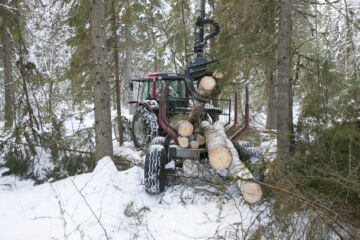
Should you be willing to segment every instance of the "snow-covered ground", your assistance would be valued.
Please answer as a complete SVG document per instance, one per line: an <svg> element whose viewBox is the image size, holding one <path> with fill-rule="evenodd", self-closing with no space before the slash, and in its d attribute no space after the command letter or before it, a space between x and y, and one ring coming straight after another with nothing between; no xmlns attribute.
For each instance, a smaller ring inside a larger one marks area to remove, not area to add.
<svg viewBox="0 0 360 240"><path fill-rule="evenodd" d="M163 194L157 195L150 195L145 192L143 182L143 168L136 166L124 171L118 171L111 159L107 157L99 161L93 172L70 177L56 182L36 185L30 180L22 180L14 176L1 176L7 169L0 168L0 240L45 239L177 239L250 239L251 234L255 232L260 225L267 224L269 211L264 202L251 206L246 203L235 185L229 186L226 193L214 194L215 189L208 184L196 185L181 184L168 186ZM143 152L134 150L133 143L126 142L122 148L114 140L114 154L130 161L135 165L142 165L145 157ZM261 137L264 141L260 147L265 152L274 150L274 142L268 133L262 133ZM73 121L65 124L67 130L73 131L85 127L89 127L93 124L89 121L79 122Z"/></svg>
<svg viewBox="0 0 360 240"><path fill-rule="evenodd" d="M18 239L35 239L39 240L60 239L203 239L224 237L224 239L242 239L245 235L255 231L261 221L265 221L266 209L263 205L247 206L235 189L232 196L216 196L200 189L210 190L210 186L199 188L181 185L168 187L162 195L150 195L145 192L143 184L143 169L139 167L134 167L124 171L118 171L110 158L106 157L99 161L93 172L72 177L52 183L47 183L35 186L31 180L22 181L18 178L13 176L6 176L0 177L0 227L1 239L7 240ZM131 148L123 151L131 151ZM7 169L1 169L1 173Z"/></svg>

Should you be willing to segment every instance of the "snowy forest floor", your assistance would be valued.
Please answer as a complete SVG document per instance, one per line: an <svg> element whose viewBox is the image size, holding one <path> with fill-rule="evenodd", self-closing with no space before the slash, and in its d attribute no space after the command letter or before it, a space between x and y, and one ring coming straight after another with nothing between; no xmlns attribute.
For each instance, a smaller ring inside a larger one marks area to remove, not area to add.
<svg viewBox="0 0 360 240"><path fill-rule="evenodd" d="M170 184L161 195L150 195L145 192L143 184L143 170L141 166L144 160L144 153L135 150L130 143L126 143L124 147L120 147L114 141L114 154L126 160L131 161L134 166L126 170L120 171L109 157L101 159L93 172L70 177L56 182L36 185L30 180L22 180L14 176L0 176L0 227L1 239L35 239L39 240L58 239L252 239L262 225L267 225L269 211L267 206L270 200L264 199L259 203L251 206L246 204L235 184L226 186L221 191L211 183L191 181L184 183ZM274 155L274 135L257 129L261 142L260 146L268 158ZM0 174L7 170L2 168Z"/></svg>

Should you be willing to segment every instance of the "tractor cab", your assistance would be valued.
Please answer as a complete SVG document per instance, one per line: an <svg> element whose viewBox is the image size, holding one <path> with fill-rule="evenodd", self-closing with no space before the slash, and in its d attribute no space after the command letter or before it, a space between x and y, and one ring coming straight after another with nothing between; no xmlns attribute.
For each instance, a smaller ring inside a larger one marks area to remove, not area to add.
<svg viewBox="0 0 360 240"><path fill-rule="evenodd" d="M183 74L162 74L154 73L145 75L143 79L141 93L139 97L141 101L148 100L155 100L160 101L162 83L166 83L169 90L168 95L174 98L186 98L186 92L184 78Z"/></svg>
<svg viewBox="0 0 360 240"><path fill-rule="evenodd" d="M139 79L135 79L130 81L130 89L133 89L134 83L139 83L137 87L137 102L149 100L155 100L160 101L161 92L162 84L166 84L169 90L168 95L175 98L187 98L184 78L183 74L159 73L152 73L150 74L146 74L143 78Z"/></svg>

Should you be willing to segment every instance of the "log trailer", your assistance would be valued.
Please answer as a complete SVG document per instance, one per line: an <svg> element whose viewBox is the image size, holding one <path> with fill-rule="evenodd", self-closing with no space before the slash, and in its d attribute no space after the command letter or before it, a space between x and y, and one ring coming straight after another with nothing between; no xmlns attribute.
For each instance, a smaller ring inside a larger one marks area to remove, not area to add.
<svg viewBox="0 0 360 240"><path fill-rule="evenodd" d="M157 73L147 74L143 78L130 80L130 90L134 90L134 84L137 84L137 101L129 102L135 104L135 112L132 123L132 138L136 147L146 152L144 171L144 179L145 189L148 193L155 194L163 192L166 184L166 175L168 171L174 171L179 167L185 168L189 162L210 165L214 173L230 175L235 178L263 180L264 174L264 165L261 151L247 142L235 141L247 128L249 124L248 90L246 88L246 113L245 126L236 132L232 137L228 138L226 134L237 126L237 98L235 92L235 115L234 123L230 127L231 115L231 99L220 99L211 97L216 90L217 83L223 76L219 72L212 73L208 71L208 65L217 62L216 60L208 60L204 55L203 50L208 40L216 36L220 31L220 27L214 20L205 18L204 0L198 0L197 18L195 30L195 36L194 53L189 56L184 74L180 73ZM257 183L238 180L238 185L246 201L250 203L258 202L262 197L262 191ZM214 32L204 37L204 25L213 25Z"/></svg>

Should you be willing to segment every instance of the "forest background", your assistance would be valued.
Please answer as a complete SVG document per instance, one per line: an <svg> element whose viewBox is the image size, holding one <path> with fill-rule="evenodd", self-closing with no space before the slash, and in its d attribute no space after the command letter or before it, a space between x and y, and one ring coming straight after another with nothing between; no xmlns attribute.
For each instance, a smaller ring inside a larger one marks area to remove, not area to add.
<svg viewBox="0 0 360 240"><path fill-rule="evenodd" d="M209 44L207 52L222 61L215 67L224 74L221 97L230 97L235 90L240 95L239 116L243 120L245 86L249 87L252 122L264 123L266 128L278 138L278 157L268 165L269 171L265 183L266 194L274 200L273 208L279 222L289 230L288 214L307 209L313 209L314 221L321 222L308 227L314 228L312 239L319 239L316 234L324 235L323 225L342 239L358 237L360 225L360 59L360 3L356 0L240 0L209 0L206 10L208 17L215 19L221 27L221 34ZM91 2L86 0L47 1L43 0L0 0L0 27L2 56L0 60L0 137L0 163L10 169L9 173L36 180L40 183L52 179L59 179L79 173L92 171L98 158L112 153L112 149L100 148L95 136L94 126L87 121L94 116L94 94L97 90L94 79L94 48L98 47L103 63L102 71L106 83L100 91L108 93L108 107L115 112L117 106L116 83L119 79L121 108L111 118L113 125L117 122L117 114L130 115L131 107L126 103L134 97L128 88L128 80L153 72L184 72L186 55L192 52L194 24L196 17L194 0L141 0L103 1L103 19L98 18L98 26L93 22L98 16L93 16ZM96 47L92 38L95 24L99 28L97 33L103 41ZM258 134L256 128L251 128L247 137L252 138ZM116 138L122 144L124 140Z"/></svg>

